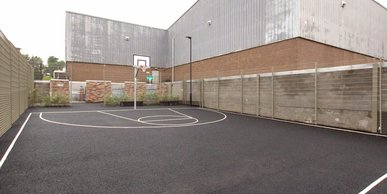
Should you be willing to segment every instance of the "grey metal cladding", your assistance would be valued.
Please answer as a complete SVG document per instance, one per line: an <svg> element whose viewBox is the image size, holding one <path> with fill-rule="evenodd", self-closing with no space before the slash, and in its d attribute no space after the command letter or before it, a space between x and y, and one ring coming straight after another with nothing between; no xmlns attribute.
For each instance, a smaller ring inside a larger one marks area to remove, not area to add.
<svg viewBox="0 0 387 194"><path fill-rule="evenodd" d="M184 64L189 62L189 41L184 37L192 35L193 49L193 61L200 60L233 52L238 50L242 50L295 37L299 36L299 0L199 0L192 8L169 28L169 36L168 41L170 54L169 67L173 62L177 65ZM172 44L174 38L174 52ZM211 20L211 25L207 24ZM176 56L173 60L171 56Z"/></svg>
<svg viewBox="0 0 387 194"><path fill-rule="evenodd" d="M116 21L70 12L66 12L66 61L74 61L105 64L132 65L133 61L133 54L135 54L151 56L151 62L152 66L165 67L168 59L167 43L168 32L165 30ZM129 36L130 40L125 42L124 38L125 36Z"/></svg>
<svg viewBox="0 0 387 194"><path fill-rule="evenodd" d="M189 41L185 36L191 36L193 45L193 62L233 52L263 45L296 37L302 37L326 44L376 57L382 57L387 58L387 10L371 0L346 0L347 4L345 8L340 7L342 0L208 0L200 0L167 30L158 29L115 21L79 14L68 12L66 16L66 60L97 63L122 64L131 64L133 53L152 56L152 66L165 67L189 63ZM130 42L125 42L122 37L127 35L131 37Z"/></svg>
<svg viewBox="0 0 387 194"><path fill-rule="evenodd" d="M387 9L371 0L345 0L346 4L343 8L342 5L342 0L301 0L301 14L300 21L301 35L302 37L349 50L365 54L376 57L382 57L387 58Z"/></svg>

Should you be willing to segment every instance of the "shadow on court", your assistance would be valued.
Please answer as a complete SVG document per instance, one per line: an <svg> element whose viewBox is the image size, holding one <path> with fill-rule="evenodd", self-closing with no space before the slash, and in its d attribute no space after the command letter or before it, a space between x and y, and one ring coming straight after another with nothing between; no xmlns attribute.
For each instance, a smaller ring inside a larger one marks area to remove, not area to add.
<svg viewBox="0 0 387 194"><path fill-rule="evenodd" d="M51 108L29 109L5 135L0 138L0 151L2 157L31 111L32 114L0 170L0 193L358 193L387 172L387 138L378 137L294 124L183 106L169 107L143 107L139 110L105 107L98 104L79 104L69 108ZM372 189L370 193L385 193L387 188L386 179Z"/></svg>

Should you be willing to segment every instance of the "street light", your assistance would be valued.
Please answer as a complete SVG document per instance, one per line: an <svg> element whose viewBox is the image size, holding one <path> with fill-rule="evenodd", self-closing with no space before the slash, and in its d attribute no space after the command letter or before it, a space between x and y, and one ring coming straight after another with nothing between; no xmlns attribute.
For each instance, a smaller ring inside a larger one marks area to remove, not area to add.
<svg viewBox="0 0 387 194"><path fill-rule="evenodd" d="M190 36L186 36L186 38L190 40L190 106L192 106L192 37Z"/></svg>

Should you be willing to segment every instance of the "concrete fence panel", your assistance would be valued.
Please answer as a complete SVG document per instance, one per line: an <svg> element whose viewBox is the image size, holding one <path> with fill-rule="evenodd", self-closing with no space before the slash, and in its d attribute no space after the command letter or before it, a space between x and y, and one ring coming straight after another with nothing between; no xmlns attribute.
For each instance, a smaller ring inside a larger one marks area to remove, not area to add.
<svg viewBox="0 0 387 194"><path fill-rule="evenodd" d="M308 73L310 74L283 75L279 76L274 76L274 113L274 117L281 119L295 121L310 123L314 123L315 105L315 74Z"/></svg>
<svg viewBox="0 0 387 194"><path fill-rule="evenodd" d="M240 77L234 77L236 78L230 77L231 78L226 77L219 80L219 108L222 110L230 111L235 112L241 112L242 108L241 101L242 96L241 95L242 91L241 93L242 86Z"/></svg>
<svg viewBox="0 0 387 194"><path fill-rule="evenodd" d="M269 76L262 76L260 77L259 86L260 89L259 94L259 114L260 116L269 117L273 117L273 93L272 82L273 80L271 75Z"/></svg>
<svg viewBox="0 0 387 194"><path fill-rule="evenodd" d="M323 125L348 128L362 130L371 131L372 119L371 112L372 90L372 69L363 69L359 70L354 70L340 71L321 73L318 74L318 116L317 114L318 124Z"/></svg>
<svg viewBox="0 0 387 194"><path fill-rule="evenodd" d="M242 96L243 94L242 105L243 109L242 112L247 114L256 115L257 113L258 107L257 100L257 92L258 88L257 86L258 82L257 81L257 77L243 77L242 89L243 91Z"/></svg>
<svg viewBox="0 0 387 194"><path fill-rule="evenodd" d="M217 79L214 79L210 80L204 80L204 85L203 89L204 93L204 107L212 108L214 109L218 109L218 93L217 95L218 89L218 84Z"/></svg>

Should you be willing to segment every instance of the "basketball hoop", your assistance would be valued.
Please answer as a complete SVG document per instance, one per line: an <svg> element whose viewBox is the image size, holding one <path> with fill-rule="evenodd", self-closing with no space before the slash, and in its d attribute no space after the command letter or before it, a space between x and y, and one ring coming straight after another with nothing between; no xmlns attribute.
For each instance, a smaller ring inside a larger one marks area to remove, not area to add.
<svg viewBox="0 0 387 194"><path fill-rule="evenodd" d="M143 72L147 72L145 71L149 68L145 65L141 65L137 67L142 70Z"/></svg>
<svg viewBox="0 0 387 194"><path fill-rule="evenodd" d="M133 55L133 59L134 75L134 110L136 110L137 92L137 78L138 70L140 69L144 72L146 72L147 69L150 68L150 58L149 56Z"/></svg>
<svg viewBox="0 0 387 194"><path fill-rule="evenodd" d="M134 59L133 66L136 68L140 69L144 72L146 72L147 69L150 68L150 58L151 57L147 56L134 55Z"/></svg>

